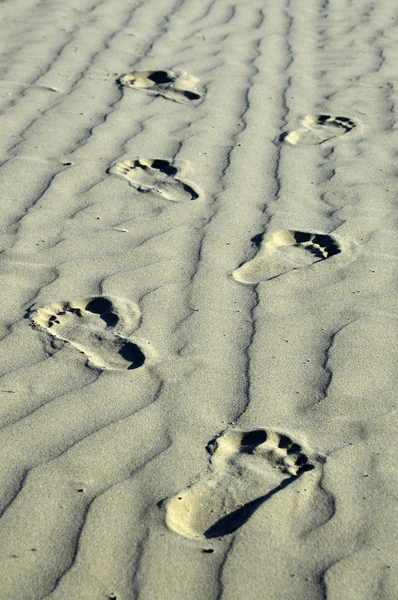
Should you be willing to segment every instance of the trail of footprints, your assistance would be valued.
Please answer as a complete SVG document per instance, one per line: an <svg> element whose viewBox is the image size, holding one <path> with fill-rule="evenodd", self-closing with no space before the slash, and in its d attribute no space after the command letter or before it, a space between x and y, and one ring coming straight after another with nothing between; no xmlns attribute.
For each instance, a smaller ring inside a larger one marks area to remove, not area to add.
<svg viewBox="0 0 398 600"><path fill-rule="evenodd" d="M271 429L261 429L246 431L231 429L222 433L208 445L207 449L211 456L209 473L194 484L164 502L166 524L172 530L182 536L197 539L222 537L232 533L244 524L261 504L296 480L303 474L314 469L323 462L320 456L311 456L303 450L302 446L287 435Z"/></svg>
<svg viewBox="0 0 398 600"><path fill-rule="evenodd" d="M187 538L214 538L231 534L244 524L260 505L305 473L320 466L325 459L303 450L303 446L284 433L269 429L246 430L231 429L223 432L208 444L207 450L211 456L209 473L191 486L163 502L166 524L173 531ZM30 317L34 326L44 330L50 335L66 342L84 354L89 364L96 368L120 371L130 371L142 367L154 354L149 344L139 340L132 341L124 333L138 324L139 310L118 299L99 296L72 301L58 302L31 312ZM331 235L290 230L284 230L254 237L252 241L259 249L255 257L238 267L232 274L235 280L248 284L255 284L339 254L341 250L339 242ZM180 176L179 169L168 160L160 159L138 158L133 160L123 160L110 167L108 173L121 177L139 192L152 191L171 201L178 202L198 199L199 193ZM130 88L166 98L179 103L198 103L203 97L197 90L198 79L182 72L162 71L136 71L120 77L116 82L122 89ZM279 139L293 145L320 144L334 137L351 132L358 124L350 118L327 115L308 115L302 120L300 128L283 134Z"/></svg>

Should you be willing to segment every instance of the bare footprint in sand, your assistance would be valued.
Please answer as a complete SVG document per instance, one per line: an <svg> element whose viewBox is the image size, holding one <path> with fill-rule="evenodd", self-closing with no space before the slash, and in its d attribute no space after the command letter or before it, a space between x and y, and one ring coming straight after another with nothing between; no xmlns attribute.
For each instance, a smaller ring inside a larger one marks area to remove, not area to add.
<svg viewBox="0 0 398 600"><path fill-rule="evenodd" d="M261 236L256 236L251 241L256 245L261 247L255 257L232 272L233 279L242 283L254 284L274 278L290 271L308 266L314 263L331 257L340 253L341 249L335 238L329 235L308 233L290 230L283 230L272 233L268 238L263 240Z"/></svg>
<svg viewBox="0 0 398 600"><path fill-rule="evenodd" d="M30 315L32 322L36 325L46 330L50 335L70 343L74 347L85 354L91 364L97 368L122 371L135 369L141 367L145 362L147 356L152 352L145 343L136 344L120 335L119 331L121 327L132 324L133 319L138 320L138 310L132 317L126 305L118 310L119 301L105 297L92 297L74 301L58 302L35 311Z"/></svg>
<svg viewBox="0 0 398 600"><path fill-rule="evenodd" d="M139 90L142 90L151 95L159 95L179 103L186 103L200 100L203 96L196 91L196 86L199 81L198 79L184 72L160 71L136 71L129 74L125 74L116 81L120 87L128 87Z"/></svg>
<svg viewBox="0 0 398 600"><path fill-rule="evenodd" d="M169 200L178 202L197 199L199 195L193 188L178 177L178 169L167 160L157 159L140 158L135 160L126 160L118 163L109 169L109 173L119 176L127 180L129 184L139 191L155 191L164 197Z"/></svg>
<svg viewBox="0 0 398 600"><path fill-rule="evenodd" d="M311 460L301 446L285 434L269 429L260 429L249 431L232 429L224 432L209 444L207 449L211 455L209 475L169 499L165 503L166 523L169 528L180 535L190 538L213 538L230 534L246 523L255 510L271 497L295 481L300 476L325 460L315 455Z"/></svg>
<svg viewBox="0 0 398 600"><path fill-rule="evenodd" d="M301 120L301 127L293 131L284 133L280 137L280 141L284 141L294 145L312 145L321 144L333 138L350 132L354 129L358 127L358 123L352 119L344 116L322 115L308 115Z"/></svg>

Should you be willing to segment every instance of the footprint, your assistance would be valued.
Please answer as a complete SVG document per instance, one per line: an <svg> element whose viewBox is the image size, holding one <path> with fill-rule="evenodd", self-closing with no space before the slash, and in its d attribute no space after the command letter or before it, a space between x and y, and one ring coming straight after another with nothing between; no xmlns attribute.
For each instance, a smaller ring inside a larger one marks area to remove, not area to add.
<svg viewBox="0 0 398 600"><path fill-rule="evenodd" d="M157 159L140 158L135 160L126 160L118 163L109 169L109 173L117 175L126 179L134 187L139 191L155 191L169 200L178 202L197 199L199 195L193 188L177 177L178 169L167 160Z"/></svg>
<svg viewBox="0 0 398 600"><path fill-rule="evenodd" d="M270 429L260 429L249 431L233 429L224 432L210 442L207 449L211 455L210 464L210 474L169 499L165 503L166 523L169 528L180 535L190 538L211 538L223 536L234 532L246 522L259 506L293 482L304 473L315 468L315 461L324 460L317 456L311 460L299 444L286 435Z"/></svg>
<svg viewBox="0 0 398 600"><path fill-rule="evenodd" d="M30 315L32 321L35 325L47 330L50 335L70 343L74 347L86 355L90 363L98 368L122 371L135 369L140 367L144 364L149 352L147 348L143 352L143 344L138 345L121 336L118 332L121 327L132 323L125 306L120 313L117 307L118 301L112 300L107 297L93 297L80 300L59 302L37 310ZM138 322L138 310L134 316Z"/></svg>
<svg viewBox="0 0 398 600"><path fill-rule="evenodd" d="M198 101L203 97L195 90L196 86L199 81L197 78L183 72L161 71L136 71L129 74L125 74L117 80L117 84L122 88L126 86L135 89L142 90L151 95L160 95L168 99L181 103L187 103L191 101Z"/></svg>
<svg viewBox="0 0 398 600"><path fill-rule="evenodd" d="M294 145L309 145L320 144L342 134L348 133L359 125L351 118L341 116L325 115L307 115L301 122L302 127L293 131L282 134L279 139Z"/></svg>
<svg viewBox="0 0 398 600"><path fill-rule="evenodd" d="M271 234L267 240L263 240L261 235L252 238L252 242L260 248L255 257L232 272L234 279L242 283L254 284L271 279L292 270L301 268L331 257L340 253L341 249L337 241L330 235L308 233L290 230L281 230Z"/></svg>

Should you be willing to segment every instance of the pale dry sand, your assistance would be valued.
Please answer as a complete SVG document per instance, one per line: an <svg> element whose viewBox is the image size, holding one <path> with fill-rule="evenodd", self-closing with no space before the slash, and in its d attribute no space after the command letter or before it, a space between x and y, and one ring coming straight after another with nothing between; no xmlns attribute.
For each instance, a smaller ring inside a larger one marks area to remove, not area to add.
<svg viewBox="0 0 398 600"><path fill-rule="evenodd" d="M398 6L391 0L372 1L262 0L7 0L0 3L1 207L1 300L0 385L1 437L0 600L263 600L362 600L398 598L397 314L398 258L396 108L397 104Z"/></svg>

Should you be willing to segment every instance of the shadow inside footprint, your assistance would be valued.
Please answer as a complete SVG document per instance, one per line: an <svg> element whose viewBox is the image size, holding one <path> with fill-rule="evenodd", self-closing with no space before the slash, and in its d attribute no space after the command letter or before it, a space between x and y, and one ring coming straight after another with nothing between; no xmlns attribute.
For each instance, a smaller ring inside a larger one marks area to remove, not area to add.
<svg viewBox="0 0 398 600"><path fill-rule="evenodd" d="M243 525L262 504L294 482L306 472L315 468L315 464L303 450L301 445L285 434L269 429L259 429L248 431L233 429L224 432L209 442L206 448L210 454L210 473L189 487L165 501L166 523L169 528L180 535L190 538L207 538L221 537L233 533Z"/></svg>
<svg viewBox="0 0 398 600"><path fill-rule="evenodd" d="M123 359L131 363L127 370L132 370L140 367L144 364L145 360L145 356L141 349L139 346L127 340L122 346L119 351L119 353Z"/></svg>
<svg viewBox="0 0 398 600"><path fill-rule="evenodd" d="M254 236L250 240L254 246L259 247L260 247L264 237L264 234L258 234Z"/></svg>
<svg viewBox="0 0 398 600"><path fill-rule="evenodd" d="M279 142L283 142L286 139L290 132L286 131L288 132L283 132L283 133L279 135L278 140Z"/></svg>
<svg viewBox="0 0 398 600"><path fill-rule="evenodd" d="M310 124L335 127L342 128L344 132L348 132L356 127L356 123L351 119L347 117L342 116L324 115L314 115L306 118Z"/></svg>
<svg viewBox="0 0 398 600"><path fill-rule="evenodd" d="M162 159L138 158L140 159L122 161L116 164L107 171L111 174L114 174L127 180L132 187L142 192L151 191L156 192L169 200L177 202L197 199L199 195L195 190L178 176L178 169L169 161Z"/></svg>
<svg viewBox="0 0 398 600"><path fill-rule="evenodd" d="M177 173L177 168L171 165L171 163L166 160L154 159L150 167L153 169L157 169L163 173L168 176L174 177ZM137 165L144 169L149 167L136 160Z"/></svg>
<svg viewBox="0 0 398 600"><path fill-rule="evenodd" d="M281 230L270 234L266 239L262 234L255 235L251 241L258 250L254 258L240 265L232 274L235 280L242 283L253 284L272 279L290 271L309 266L315 262L324 260L341 253L341 246L332 235L312 233L290 230Z"/></svg>
<svg viewBox="0 0 398 600"><path fill-rule="evenodd" d="M301 474L296 477L283 480L280 485L266 494L250 502L245 505L221 518L208 529L204 533L204 537L208 539L225 536L235 532L238 529L244 525L259 507L273 496L293 483Z"/></svg>
<svg viewBox="0 0 398 600"><path fill-rule="evenodd" d="M267 434L266 430L262 429L257 429L259 430L254 430L247 432L242 435L241 442L241 446L244 448L254 448L265 442L267 439Z"/></svg>
<svg viewBox="0 0 398 600"><path fill-rule="evenodd" d="M119 317L113 312L113 304L107 298L101 297L96 297L89 302L86 307L86 310L95 314L98 314L108 327L115 327L119 321Z"/></svg>
<svg viewBox="0 0 398 600"><path fill-rule="evenodd" d="M151 95L159 95L176 102L183 103L200 100L203 97L195 89L199 80L191 75L180 71L176 72L161 70L156 71L137 71L121 76L116 82L120 89L127 87L134 89L141 90Z"/></svg>
<svg viewBox="0 0 398 600"><path fill-rule="evenodd" d="M341 249L336 241L332 236L324 234L314 234L295 231L293 234L296 245L301 246L319 259L325 259L340 253Z"/></svg>
<svg viewBox="0 0 398 600"><path fill-rule="evenodd" d="M154 71L149 73L147 76L148 79L158 85L161 84L168 84L172 83L176 79L175 78L172 74L167 72L168 71Z"/></svg>

